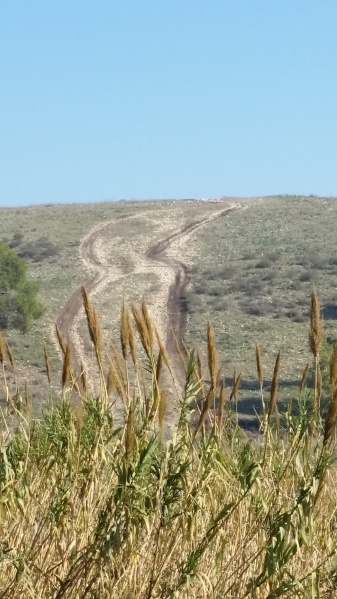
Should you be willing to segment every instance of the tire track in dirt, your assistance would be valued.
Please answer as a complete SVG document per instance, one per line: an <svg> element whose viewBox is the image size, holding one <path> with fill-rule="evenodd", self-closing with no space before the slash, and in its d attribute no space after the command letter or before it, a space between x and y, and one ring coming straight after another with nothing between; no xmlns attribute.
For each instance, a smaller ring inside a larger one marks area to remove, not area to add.
<svg viewBox="0 0 337 599"><path fill-rule="evenodd" d="M241 205L229 206L229 207L206 218L201 219L187 225L177 232L172 234L163 240L153 245L147 250L146 255L150 260L160 262L173 271L174 275L174 279L169 288L167 304L166 346L175 370L182 376L180 359L177 355L177 345L182 355L186 354L185 340L188 314L188 304L187 291L189 279L187 266L181 261L171 256L168 256L166 252L176 243L182 244L186 242L189 236L193 233L211 223L214 219L226 216L231 212L242 207Z"/></svg>
<svg viewBox="0 0 337 599"><path fill-rule="evenodd" d="M189 224L149 247L144 254L140 257L133 270L125 274L108 263L100 244L101 237L111 226L116 225L117 218L96 226L83 238L80 247L80 257L85 266L94 273L84 284L90 296L100 292L110 281L118 281L124 278L141 273L157 272L161 279L161 287L156 301L151 309L151 314L156 322L157 327L166 340L166 347L175 368L179 371L181 367L176 348L176 341L183 354L185 351L184 340L186 332L188 311L187 298L187 289L189 280L187 266L180 260L170 255L168 251L183 245L193 233L211 223L214 219L226 216L232 211L242 208L242 204L237 203L227 205L227 207L208 216ZM80 363L84 364L88 373L89 371L85 354L80 337L77 331L77 326L83 310L82 294L80 286L71 295L57 316L56 323L63 337L72 341L72 365L76 372L80 373ZM135 218L133 214L124 219Z"/></svg>

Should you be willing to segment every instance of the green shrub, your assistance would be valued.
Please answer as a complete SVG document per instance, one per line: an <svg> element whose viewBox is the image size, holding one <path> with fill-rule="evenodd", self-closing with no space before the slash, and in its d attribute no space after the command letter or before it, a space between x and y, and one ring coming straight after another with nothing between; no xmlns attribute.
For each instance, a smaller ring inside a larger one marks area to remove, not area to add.
<svg viewBox="0 0 337 599"><path fill-rule="evenodd" d="M38 288L35 282L29 280L27 273L27 266L24 260L18 256L16 252L3 243L0 243L0 329L16 328L24 332L29 329L33 321L41 317L44 311L42 304L37 300Z"/></svg>

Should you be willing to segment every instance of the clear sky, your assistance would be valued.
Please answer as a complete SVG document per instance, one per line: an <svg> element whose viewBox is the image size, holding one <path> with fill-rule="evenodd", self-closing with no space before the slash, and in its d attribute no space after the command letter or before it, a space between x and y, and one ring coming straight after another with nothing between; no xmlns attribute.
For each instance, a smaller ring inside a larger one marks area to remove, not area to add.
<svg viewBox="0 0 337 599"><path fill-rule="evenodd" d="M0 206L58 202L91 202L103 200L159 198L202 198L226 195L245 196L283 193L337 195L337 0L1 0L0 9Z"/></svg>

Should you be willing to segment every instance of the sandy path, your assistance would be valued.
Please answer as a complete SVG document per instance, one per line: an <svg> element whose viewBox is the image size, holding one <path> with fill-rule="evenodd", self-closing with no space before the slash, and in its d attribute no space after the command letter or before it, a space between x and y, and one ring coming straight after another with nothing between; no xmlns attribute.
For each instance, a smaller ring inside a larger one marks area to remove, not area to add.
<svg viewBox="0 0 337 599"><path fill-rule="evenodd" d="M85 286L91 298L98 293L109 283L134 275L142 273L149 274L154 272L160 277L160 287L149 305L151 316L162 338L166 340L167 349L175 366L177 365L174 335L182 349L186 330L187 320L187 296L188 276L186 264L179 260L183 252L183 247L191 235L201 228L210 224L214 219L228 215L232 211L243 207L238 203L228 203L225 209L214 212L210 215L187 225L148 248L144 254L136 257L133 270L125 274L116 265L109 264L104 249L104 236L112 225L116 225L117 218L94 227L82 240L79 251L81 259L91 274L90 278L85 282ZM81 361L89 374L90 370L83 342L78 332L79 325L83 312L81 289L77 288L68 299L59 314L56 321L62 336L66 339L71 338L73 346L73 367L79 373ZM124 219L138 218L134 214Z"/></svg>

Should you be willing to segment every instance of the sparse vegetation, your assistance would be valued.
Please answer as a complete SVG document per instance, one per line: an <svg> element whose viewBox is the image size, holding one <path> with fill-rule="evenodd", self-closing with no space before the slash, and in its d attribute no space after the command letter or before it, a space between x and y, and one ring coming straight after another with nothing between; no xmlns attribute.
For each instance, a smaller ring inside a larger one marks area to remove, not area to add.
<svg viewBox="0 0 337 599"><path fill-rule="evenodd" d="M255 398L253 349L258 338L264 353L267 370L272 373L272 358L279 347L285 347L281 376L281 395L287 401L296 393L295 386L288 384L298 378L308 359L306 345L308 309L307 300L311 287L315 285L320 291L327 336L332 336L336 326L337 310L336 292L337 278L335 266L337 247L334 223L337 216L337 202L333 199L280 196L245 204L245 210L233 212L224 219L215 220L210 229L204 228L194 240L191 254L197 258L191 261L189 296L190 314L188 332L188 343L197 343L201 341L207 319L214 319L221 360L227 364L228 376L232 376L233 370L244 371L248 383L245 404ZM219 300L215 316L213 302L213 287L219 288L219 296L224 302L223 310ZM230 277L220 275L221 269L229 269Z"/></svg>
<svg viewBox="0 0 337 599"><path fill-rule="evenodd" d="M185 305L188 311L187 345L200 344L207 320L213 320L221 361L226 367L226 376L231 379L234 369L245 372L245 386L239 405L240 411L248 409L258 398L254 383L254 369L253 350L256 340L260 340L265 366L271 377L274 357L279 347L288 348L283 357L280 379L280 394L286 402L297 392L294 385L308 360L306 345L308 308L307 298L313 283L320 289L327 336L333 336L337 315L336 240L334 225L337 215L337 203L332 199L283 196L242 202L244 209L230 214L195 232L184 246L172 252L188 266L189 280ZM159 269L136 271L148 247L185 226L221 209L221 202L128 202L88 205L44 206L1 210L1 237L11 243L16 239L17 250L31 243L33 247L43 237L60 250L57 255L38 261L28 260L29 275L39 286L41 300L48 310L22 339L15 329L8 329L8 335L24 377L37 383L30 388L36 400L44 394L42 373L43 347L47 344L53 371L59 369L59 356L50 332L56 316L77 287L93 274L81 258L81 240L94 226L110 222L109 230L99 240L109 272L109 282L94 295L101 313L103 333L105 340L118 329L118 307L124 296L129 300L137 300L139 296L145 295L151 309L159 294L162 283ZM79 336L83 336L85 324L81 318L76 328ZM267 261L269 266L255 268L262 261Z"/></svg>

